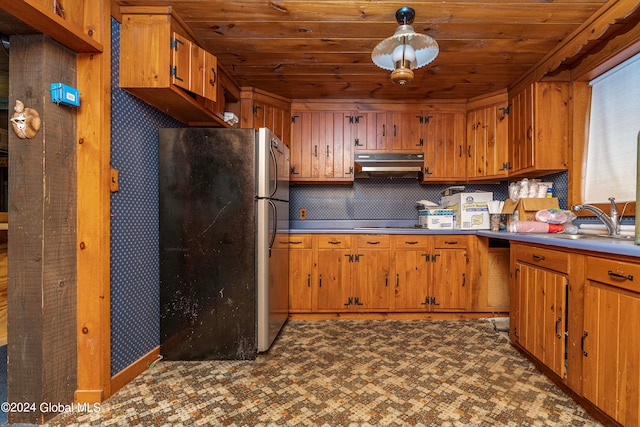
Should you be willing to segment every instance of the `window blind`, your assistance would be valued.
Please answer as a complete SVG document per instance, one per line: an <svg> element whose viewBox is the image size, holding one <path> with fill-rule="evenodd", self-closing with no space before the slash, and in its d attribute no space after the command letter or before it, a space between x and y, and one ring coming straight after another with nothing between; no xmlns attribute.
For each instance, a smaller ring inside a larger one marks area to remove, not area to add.
<svg viewBox="0 0 640 427"><path fill-rule="evenodd" d="M592 96L583 197L585 203L600 203L607 202L609 197L615 197L619 202L634 201L636 197L637 149L638 134L640 130L640 53L600 76L590 82L592 89Z"/></svg>

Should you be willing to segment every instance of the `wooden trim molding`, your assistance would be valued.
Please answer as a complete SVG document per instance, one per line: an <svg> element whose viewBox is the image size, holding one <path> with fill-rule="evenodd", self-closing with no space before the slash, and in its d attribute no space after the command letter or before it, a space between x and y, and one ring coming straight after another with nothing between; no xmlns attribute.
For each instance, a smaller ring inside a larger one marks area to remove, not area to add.
<svg viewBox="0 0 640 427"><path fill-rule="evenodd" d="M136 377L150 367L150 366L160 355L160 347L158 346L149 352L141 357L133 363L111 378L111 384L110 388L112 394L119 390Z"/></svg>
<svg viewBox="0 0 640 427"><path fill-rule="evenodd" d="M78 77L78 88L82 96L82 108L78 110L77 159L78 202L77 207L77 274L78 282L77 343L78 361L76 401L86 403L100 402L110 396L110 368L110 183L111 179L110 160L110 98L111 46L110 37L105 37L102 54L80 54L77 59ZM106 32L110 27L110 2L101 2L103 20L100 24Z"/></svg>

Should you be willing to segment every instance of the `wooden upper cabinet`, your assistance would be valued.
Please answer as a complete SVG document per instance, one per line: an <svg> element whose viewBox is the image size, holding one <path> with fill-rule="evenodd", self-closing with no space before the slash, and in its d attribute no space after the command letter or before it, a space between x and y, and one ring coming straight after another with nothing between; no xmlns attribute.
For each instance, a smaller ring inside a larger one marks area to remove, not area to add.
<svg viewBox="0 0 640 427"><path fill-rule="evenodd" d="M269 128L282 141L291 148L290 142L291 128L291 102L289 99L258 89L251 87L243 87L240 93L241 102L240 111L240 127L245 128L253 128L257 129L263 127Z"/></svg>
<svg viewBox="0 0 640 427"><path fill-rule="evenodd" d="M353 124L354 134L354 145L357 151L368 152L422 152L422 129L420 125L421 112L418 108L416 111L409 112L387 111L359 111L352 113L356 120Z"/></svg>
<svg viewBox="0 0 640 427"><path fill-rule="evenodd" d="M338 112L314 111L316 112L293 112L291 122L291 181L304 182L353 182L354 172L353 163L352 124L350 120L350 113Z"/></svg>
<svg viewBox="0 0 640 427"><path fill-rule="evenodd" d="M509 139L510 163L511 167L510 175L541 175L566 170L568 165L568 150L570 134L570 87L568 82L536 82L510 95Z"/></svg>
<svg viewBox="0 0 640 427"><path fill-rule="evenodd" d="M466 171L467 179L503 178L507 176L509 168L508 149L508 111L506 98L503 102L472 110L467 113L467 140L466 152L467 156Z"/></svg>
<svg viewBox="0 0 640 427"><path fill-rule="evenodd" d="M162 111L189 125L229 126L223 122L222 113L223 108L214 108L206 104L217 101L217 60L213 55L200 47L192 33L170 8L156 7L122 7L122 22L120 34L120 87L126 90Z"/></svg>
<svg viewBox="0 0 640 427"><path fill-rule="evenodd" d="M425 157L423 182L436 181L457 181L464 180L466 176L466 163L468 154L465 149L465 124L466 118L464 113L452 112L434 112L423 116L430 118L424 126L424 148Z"/></svg>

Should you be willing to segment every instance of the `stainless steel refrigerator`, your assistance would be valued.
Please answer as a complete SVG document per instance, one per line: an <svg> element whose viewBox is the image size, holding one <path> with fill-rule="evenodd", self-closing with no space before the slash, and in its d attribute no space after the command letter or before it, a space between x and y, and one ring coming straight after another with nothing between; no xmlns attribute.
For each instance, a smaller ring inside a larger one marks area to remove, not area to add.
<svg viewBox="0 0 640 427"><path fill-rule="evenodd" d="M258 352L267 351L288 317L288 249L275 244L277 238L287 239L289 220L289 149L268 129L177 128L159 130L159 178L161 355L167 360L255 359Z"/></svg>

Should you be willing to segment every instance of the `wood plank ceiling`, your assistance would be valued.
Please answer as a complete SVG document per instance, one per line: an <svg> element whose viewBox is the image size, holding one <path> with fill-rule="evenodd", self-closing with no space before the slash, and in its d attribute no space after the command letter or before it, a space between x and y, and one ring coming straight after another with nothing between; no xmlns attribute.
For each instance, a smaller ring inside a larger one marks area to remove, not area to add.
<svg viewBox="0 0 640 427"><path fill-rule="evenodd" d="M530 69L561 41L584 23L605 4L607 0L491 0L482 2L466 0L418 1L363 1L257 0L239 1L217 0L166 1L158 0L125 0L120 5L154 5L171 6L233 75L241 85L254 86L292 99L333 98L399 100L408 99L468 99L505 88ZM371 52L378 42L393 34L397 26L394 12L405 4L416 10L415 31L435 37L440 47L440 53L432 63L415 71L415 79L409 86L401 87L391 84L388 72L377 67L371 62Z"/></svg>

